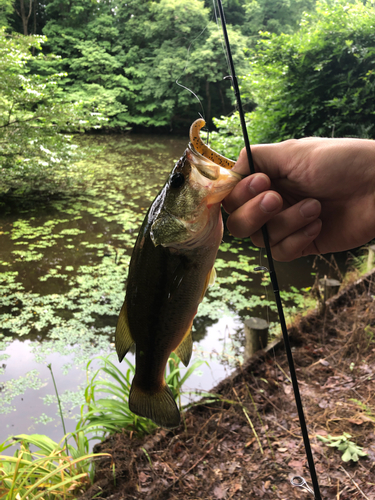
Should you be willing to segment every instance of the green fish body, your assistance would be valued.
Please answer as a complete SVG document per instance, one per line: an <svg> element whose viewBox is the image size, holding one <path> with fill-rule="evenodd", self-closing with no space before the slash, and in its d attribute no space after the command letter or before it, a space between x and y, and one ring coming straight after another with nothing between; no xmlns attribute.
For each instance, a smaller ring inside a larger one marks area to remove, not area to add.
<svg viewBox="0 0 375 500"><path fill-rule="evenodd" d="M173 169L165 185L150 207L140 230L130 263L125 301L121 310L115 334L116 348L120 362L134 343L136 350L136 369L129 397L129 409L136 414L149 418L159 425L169 428L179 426L180 414L171 392L164 379L165 366L172 351L176 353L185 365L189 363L192 351L191 326L199 305L209 284L213 282L215 276L214 263L223 232L223 226L220 208L221 201L241 179L239 174L219 166L201 155L190 145Z"/></svg>

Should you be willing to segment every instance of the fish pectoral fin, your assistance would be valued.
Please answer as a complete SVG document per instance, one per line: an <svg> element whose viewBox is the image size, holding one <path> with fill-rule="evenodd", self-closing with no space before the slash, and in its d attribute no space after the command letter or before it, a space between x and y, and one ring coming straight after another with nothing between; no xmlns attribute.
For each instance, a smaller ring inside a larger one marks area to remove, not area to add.
<svg viewBox="0 0 375 500"><path fill-rule="evenodd" d="M213 266L211 270L206 277L201 296L200 301L200 303L203 299L208 287L213 286L214 282L215 284L216 276L216 271L214 267Z"/></svg>
<svg viewBox="0 0 375 500"><path fill-rule="evenodd" d="M133 381L129 397L129 409L137 415L151 419L156 424L166 428L172 428L177 427L180 423L180 413L177 406L170 389L165 382L159 391L152 393L142 391Z"/></svg>
<svg viewBox="0 0 375 500"><path fill-rule="evenodd" d="M119 361L121 362L129 350L135 342L132 338L128 322L126 300L125 300L120 312L115 333L115 341L116 351L118 355Z"/></svg>
<svg viewBox="0 0 375 500"><path fill-rule="evenodd" d="M184 337L180 344L178 346L174 351L177 356L179 357L183 364L187 367L190 361L192 353L193 343L192 335L191 330L191 326L190 324L188 332Z"/></svg>
<svg viewBox="0 0 375 500"><path fill-rule="evenodd" d="M216 271L214 267L212 267L211 272L209 274L208 287L213 286L216 280L216 275L217 277Z"/></svg>

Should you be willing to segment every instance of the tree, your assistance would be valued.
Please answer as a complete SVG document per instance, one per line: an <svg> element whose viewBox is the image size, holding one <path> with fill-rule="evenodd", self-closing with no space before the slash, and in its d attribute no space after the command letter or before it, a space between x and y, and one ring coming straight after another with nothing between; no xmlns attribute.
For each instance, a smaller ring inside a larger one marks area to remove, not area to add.
<svg viewBox="0 0 375 500"><path fill-rule="evenodd" d="M45 74L49 72L66 72L69 76L61 80L64 90L74 97L95 106L109 118L106 127L124 130L129 126L174 126L179 122L188 122L197 117L197 112L200 108L192 94L175 84L177 79L203 99L208 120L212 114L227 112L230 108L231 102L226 91L229 85L221 80L228 72L217 26L209 21L210 13L202 0L104 0L100 2L89 0L48 0L45 9L48 19L44 31L48 38L47 46L49 51L62 57L52 63L39 60L35 71ZM243 67L246 38L238 31L232 30L234 56L239 68Z"/></svg>
<svg viewBox="0 0 375 500"><path fill-rule="evenodd" d="M300 31L292 35L264 36L259 43L259 49L252 53L250 72L243 80L244 95L253 99L257 104L257 108L247 116L252 142L271 142L308 136L375 138L375 32L373 28L375 24L375 9L371 6L365 6L361 2L349 3L337 1L332 5L327 2L318 2L316 14L305 15ZM228 134L233 132L233 125L222 123Z"/></svg>
<svg viewBox="0 0 375 500"><path fill-rule="evenodd" d="M253 46L256 40L260 37L260 33L265 31L276 34L287 33L292 33L298 30L303 13L314 11L316 0L222 0L225 16L227 23L235 27L239 27L244 35L250 38L249 41ZM213 0L205 0L206 7L212 8Z"/></svg>
<svg viewBox="0 0 375 500"><path fill-rule="evenodd" d="M147 126L174 125L178 123L187 123L198 116L199 105L193 95L175 84L177 80L190 89L202 100L206 113L206 117L209 122L212 115L227 112L231 106L231 99L226 91L228 85L222 78L229 73L218 28L210 19L210 12L201 0L161 0L148 2L130 1L120 3L118 11L119 29L124 49L123 65L125 74L134 85L134 99L129 105L129 121ZM248 40L229 26L233 47L234 58L239 69L244 69L244 49Z"/></svg>
<svg viewBox="0 0 375 500"><path fill-rule="evenodd" d="M244 0L243 5L244 12L242 29L243 33L249 36L255 36L259 37L260 32L267 32L275 34L287 33L291 33L295 32L299 29L299 25L304 12L312 12L315 8L315 0L278 0L277 2L274 0Z"/></svg>
<svg viewBox="0 0 375 500"><path fill-rule="evenodd" d="M0 28L3 27L7 27L8 25L8 19L11 14L12 14L13 10L12 0L0 0Z"/></svg>
<svg viewBox="0 0 375 500"><path fill-rule="evenodd" d="M62 96L57 82L65 75L57 74L46 78L30 73L27 64L32 57L30 49L35 48L40 51L44 37L25 37L21 35L9 35L1 28L0 36L0 192L14 190L21 192L28 190L45 190L54 191L69 184L74 174L74 160L81 157L69 137L62 131L76 130L93 127L98 119L94 116L84 116L80 104L66 101Z"/></svg>
<svg viewBox="0 0 375 500"><path fill-rule="evenodd" d="M19 32L27 36L30 34L41 34L41 30L44 22L44 2L41 0L0 0L0 7L2 3L10 4L10 8L7 13L7 20L11 30Z"/></svg>
<svg viewBox="0 0 375 500"><path fill-rule="evenodd" d="M115 13L116 2L105 0L98 2L90 0L75 0L72 4L71 0L48 0L45 7L48 20L43 30L48 39L46 47L50 53L60 55L59 59L51 61L38 60L33 66L33 70L45 74L58 71L68 75L60 80L60 85L70 96L71 100L81 100L86 109L90 110L94 108L103 113L108 119L105 126L113 128L127 129L128 122L124 117L127 110L126 103L133 98L132 85L125 76L122 67L121 57L123 50L121 45L117 19Z"/></svg>
<svg viewBox="0 0 375 500"><path fill-rule="evenodd" d="M124 130L130 127L164 126L171 128L187 123L196 117L200 107L193 95L175 84L177 79L200 97L204 107L207 120L230 111L233 101L228 82L222 80L228 73L221 37L221 27L214 23L213 3L207 0L91 0L14 0L14 5L19 15L14 14L11 26L21 32L44 33L48 38L43 51L60 56L52 60L36 59L35 63L29 62L32 72L40 74L68 73L58 82L72 100L82 100L89 111L94 106L108 117L106 128ZM264 30L275 33L290 32L297 30L303 9L313 9L314 0L223 0L231 43L238 75L249 73L244 57L244 51L255 45L260 36L259 31ZM11 0L0 0L0 4Z"/></svg>

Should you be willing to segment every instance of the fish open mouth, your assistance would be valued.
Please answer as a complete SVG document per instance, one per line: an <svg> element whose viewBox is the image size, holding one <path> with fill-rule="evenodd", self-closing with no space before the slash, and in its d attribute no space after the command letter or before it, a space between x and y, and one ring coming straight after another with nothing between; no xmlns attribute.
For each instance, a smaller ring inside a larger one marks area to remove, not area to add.
<svg viewBox="0 0 375 500"><path fill-rule="evenodd" d="M211 180L218 180L220 173L220 167L196 151L193 145L190 142L186 152L187 158L191 164L194 164L201 174L205 177Z"/></svg>
<svg viewBox="0 0 375 500"><path fill-rule="evenodd" d="M190 163L194 164L201 174L205 177L211 180L218 180L223 173L230 173L240 180L244 176L229 169L224 168L197 152L193 145L189 143L186 153L187 158L190 162Z"/></svg>
<svg viewBox="0 0 375 500"><path fill-rule="evenodd" d="M195 166L197 170L202 177L210 181L205 187L208 189L207 204L211 205L217 203L221 202L224 198L242 178L242 175L224 167L220 166L196 151L193 145L190 143L186 151L186 157L190 164Z"/></svg>

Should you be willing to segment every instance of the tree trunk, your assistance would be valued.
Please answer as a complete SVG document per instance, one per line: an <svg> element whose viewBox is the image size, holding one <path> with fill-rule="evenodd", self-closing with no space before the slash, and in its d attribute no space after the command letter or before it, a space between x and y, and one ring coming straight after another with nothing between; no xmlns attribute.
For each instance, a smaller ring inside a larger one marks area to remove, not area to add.
<svg viewBox="0 0 375 500"><path fill-rule="evenodd" d="M227 115L226 110L225 101L221 85L219 81L219 90L221 102L222 108L222 113L225 117L226 113Z"/></svg>
<svg viewBox="0 0 375 500"><path fill-rule="evenodd" d="M28 15L26 15L25 8L24 0L20 0L20 12L16 9L17 14L21 17L22 21L23 29L23 34L28 37L28 22L31 15L32 11L33 0L29 0L29 10Z"/></svg>
<svg viewBox="0 0 375 500"><path fill-rule="evenodd" d="M209 123L211 118L211 102L210 87L210 83L207 79L206 81L206 92L207 104L206 115L206 119L207 123Z"/></svg>
<svg viewBox="0 0 375 500"><path fill-rule="evenodd" d="M37 34L36 33L36 22L37 8L38 4L37 0L34 0L34 4L33 21L33 35Z"/></svg>
<svg viewBox="0 0 375 500"><path fill-rule="evenodd" d="M37 34L36 33L36 16L37 12L38 2L37 0L34 0L34 4L33 21L33 35ZM35 46L33 46L32 49L32 55L35 56Z"/></svg>

